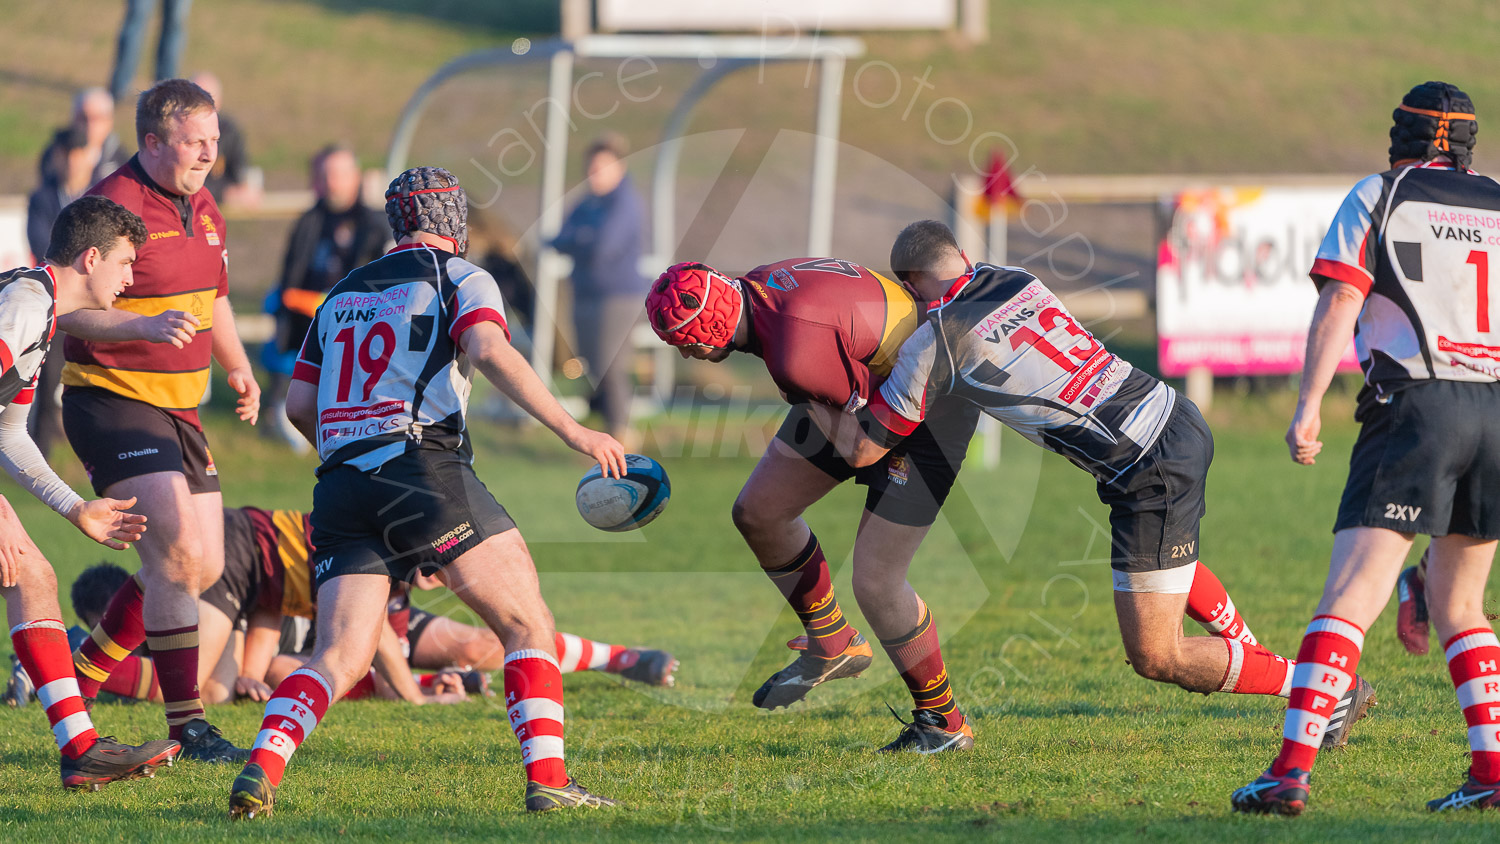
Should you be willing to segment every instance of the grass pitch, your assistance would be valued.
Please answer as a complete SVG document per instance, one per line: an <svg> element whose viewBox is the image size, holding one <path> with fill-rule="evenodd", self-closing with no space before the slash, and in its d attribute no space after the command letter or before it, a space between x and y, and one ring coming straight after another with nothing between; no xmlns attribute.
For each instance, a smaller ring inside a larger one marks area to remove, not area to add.
<svg viewBox="0 0 1500 844"><path fill-rule="evenodd" d="M521 810L522 771L503 708L488 700L432 709L381 702L340 703L294 759L270 820L230 825L225 816L232 768L184 763L150 781L116 784L97 794L66 794L57 786L56 757L39 708L0 711L0 840L334 840L344 838L660 840L1070 839L1406 841L1486 836L1494 820L1484 815L1429 817L1421 803L1458 785L1466 764L1465 732L1440 657L1410 658L1396 642L1390 611L1370 633L1362 668L1377 686L1381 703L1344 751L1323 754L1308 814L1297 819L1232 817L1227 795L1262 770L1278 748L1282 708L1278 699L1195 695L1140 679L1125 665L1112 610L1104 513L1083 473L1007 434L1002 470L987 474L972 464L914 567L912 581L935 610L955 691L976 729L976 750L937 758L876 756L898 729L884 707L909 708L906 693L883 656L864 678L823 687L792 712L767 715L749 705L751 691L790 656L781 644L799 630L734 533L727 512L765 433L701 411L659 423L649 441L672 475L675 497L659 522L636 534L606 535L584 527L569 496L584 467L539 433L480 429L480 473L527 534L560 628L604 640L671 648L682 660L677 689L651 691L598 674L567 679L570 769L584 784L627 802L628 808L527 817ZM1313 470L1292 465L1281 442L1289 402L1284 396L1264 402L1231 401L1211 415L1218 445L1203 536L1204 560L1219 573L1260 639L1286 655L1295 652L1325 572L1332 520L1355 430L1347 401L1326 407L1326 457ZM210 426L230 505L307 506L313 462L290 458L221 420ZM54 516L6 488L65 583L101 554ZM848 555L862 496L844 488L809 514L842 581L845 608L858 616L848 591ZM101 705L94 715L101 731L136 742L162 734L161 711L154 705ZM260 721L258 704L215 707L210 715L232 740L248 744ZM429 603L458 616L463 610L438 596Z"/></svg>

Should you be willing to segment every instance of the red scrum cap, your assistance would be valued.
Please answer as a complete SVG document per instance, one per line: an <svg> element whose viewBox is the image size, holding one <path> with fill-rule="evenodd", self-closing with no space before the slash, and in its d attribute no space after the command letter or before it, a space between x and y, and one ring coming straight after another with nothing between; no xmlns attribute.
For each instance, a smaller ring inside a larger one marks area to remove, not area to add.
<svg viewBox="0 0 1500 844"><path fill-rule="evenodd" d="M739 281L731 279L702 263L686 262L671 266L654 282L647 296L645 307L649 322L659 337L669 345L678 346L698 344L724 349L730 345L736 330L743 306Z"/></svg>

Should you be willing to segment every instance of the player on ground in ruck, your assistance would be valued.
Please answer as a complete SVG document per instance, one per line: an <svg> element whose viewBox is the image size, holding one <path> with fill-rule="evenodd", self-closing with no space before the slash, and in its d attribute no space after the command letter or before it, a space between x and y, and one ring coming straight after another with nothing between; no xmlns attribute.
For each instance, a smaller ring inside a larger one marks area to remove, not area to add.
<svg viewBox="0 0 1500 844"><path fill-rule="evenodd" d="M1311 465L1320 452L1320 405L1352 332L1365 377L1355 418L1362 423L1337 516L1329 579L1302 644L1280 752L1266 774L1232 794L1235 810L1299 814L1309 798L1309 776L1330 706L1350 686L1366 633L1386 604L1417 533L1430 536L1425 605L1444 649L1468 730L1472 759L1468 780L1453 793L1427 803L1430 810L1500 806L1500 645L1483 611L1483 596L1500 532L1500 427L1500 321L1492 325L1491 267L1500 268L1500 183L1468 170L1478 126L1469 96L1447 83L1429 82L1411 89L1393 113L1389 170L1362 179L1347 196L1319 250L1310 274L1321 292L1311 325L1298 405L1286 438L1294 461Z"/></svg>
<svg viewBox="0 0 1500 844"><path fill-rule="evenodd" d="M838 449L857 466L878 460L916 430L928 407L947 397L972 403L1035 443L1064 456L1096 478L1099 499L1111 507L1111 553L1117 617L1128 660L1139 675L1194 691L1287 696L1292 678L1289 662L1258 644L1215 575L1199 561L1199 524L1213 448L1212 435L1197 408L1183 396L1109 352L1070 316L1058 298L1034 276L1019 268L969 264L946 225L929 219L905 227L890 253L893 271L929 302L926 321L903 346L891 374L867 406L823 423L836 427ZM1342 744L1370 697L1368 684L1347 701L1351 710L1329 742ZM1181 625L1184 613L1217 635L1186 638Z"/></svg>
<svg viewBox="0 0 1500 844"><path fill-rule="evenodd" d="M142 564L139 587L120 594L107 610L98 635L80 649L75 663L84 697L95 697L114 663L145 642L154 654L170 738L183 741L183 759L242 762L248 752L233 746L206 719L198 691L198 593L217 578L222 567L221 498L219 480L196 410L208 386L211 358L226 369L228 384L238 395L238 417L254 425L258 412L258 391L229 306L224 220L202 182L217 158L218 125L214 102L201 88L185 80L165 80L140 95L136 110L138 154L90 191L112 199L142 217L149 234L135 264L133 288L108 311L77 313L59 321L66 332L63 409L64 429L97 494L113 498L137 498L152 527L137 546ZM128 329L137 314L164 319L170 345L149 342Z"/></svg>
<svg viewBox="0 0 1500 844"><path fill-rule="evenodd" d="M541 596L534 564L515 524L474 474L464 415L474 367L572 448L595 459L614 477L624 473L624 449L613 437L580 426L565 412L509 341L500 293L492 276L460 257L466 251L466 198L455 177L444 169L425 167L404 171L388 187L386 209L398 246L385 256L353 272L329 292L304 343L287 400L288 417L320 451L311 521L316 552L312 558L319 611L315 652L310 663L281 682L269 704L249 762L231 787L231 816L242 817L268 812L288 761L336 698L363 676L370 665L393 580L408 580L420 570L442 570L448 584L505 642L504 692L527 774L525 806L530 811L614 803L590 793L568 776L563 759L563 697L550 613Z"/></svg>
<svg viewBox="0 0 1500 844"><path fill-rule="evenodd" d="M309 652L282 652L284 622L291 618L315 620L316 612L311 589L311 530L306 512L241 507L224 509L225 561L223 575L200 596L200 690L206 703L225 703L241 697L263 702L269 699L273 685L304 663ZM378 650L374 669L391 680L382 691L412 703L432 702L432 675L408 682L413 667L458 675L470 693L487 690L487 672L503 669L505 649L493 632L411 606L408 584L394 584L387 609L391 640ZM560 631L555 638L560 672L599 671L650 685L672 686L678 661L665 651L603 643ZM69 629L70 639L80 644L90 639L89 632L116 591L132 588L130 574L120 567L104 561L84 571L71 587L75 613L87 627ZM152 659L130 655L119 662L101 688L105 692L132 699L161 699ZM29 702L31 685L22 671L11 687L22 690L8 699L15 706ZM344 697L368 696L379 689L374 670ZM442 588L438 578L418 577L414 586L423 589ZM242 653L236 654L234 631L245 633Z"/></svg>
<svg viewBox="0 0 1500 844"><path fill-rule="evenodd" d="M83 500L54 473L26 432L35 381L53 340L57 317L82 308L106 309L130 282L136 248L146 241L146 231L138 217L105 198L85 197L64 208L53 226L45 263L37 268L19 269L0 275L0 464L15 481L100 544L123 550L143 536L146 518L125 512L136 500ZM4 597L13 648L36 690L61 753L61 776L64 787L81 788L150 774L158 765L169 764L182 748L177 741L154 741L135 748L97 735L78 690L57 598L57 582L52 568L32 542L9 503L0 496L0 594Z"/></svg>
<svg viewBox="0 0 1500 844"><path fill-rule="evenodd" d="M470 625L412 606L406 584L400 584L387 605L388 619L405 644L413 668L433 670L458 665L485 672L503 669L506 648L490 628ZM648 685L671 687L675 685L675 672L680 663L669 651L627 646L593 640L571 633L558 631L555 642L557 659L562 674L586 671L608 673ZM410 586L419 589L434 589L442 585L438 578L418 576Z"/></svg>
<svg viewBox="0 0 1500 844"><path fill-rule="evenodd" d="M762 567L797 614L806 632L806 647L797 659L767 680L753 696L754 705L770 710L795 703L822 682L857 676L872 663L873 649L842 614L822 548L801 514L850 477L869 488L853 553L853 590L863 614L908 687L914 702L913 719L884 750L931 752L972 748L974 731L954 702L932 614L906 579L912 558L947 496L977 422L978 413L960 401L936 406L931 420L888 460L859 473L840 457L808 415L816 407L838 411L862 407L919 319L911 293L876 273L842 259L790 259L756 268L741 279L731 279L700 263L671 266L652 286L645 307L655 333L686 357L719 362L738 349L763 359L772 378L793 407L735 501L732 519Z"/></svg>

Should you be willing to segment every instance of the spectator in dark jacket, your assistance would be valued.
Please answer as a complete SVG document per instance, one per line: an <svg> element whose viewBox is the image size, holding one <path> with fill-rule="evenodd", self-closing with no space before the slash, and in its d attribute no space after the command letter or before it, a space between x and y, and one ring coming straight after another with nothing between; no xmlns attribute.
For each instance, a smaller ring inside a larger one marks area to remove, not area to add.
<svg viewBox="0 0 1500 844"><path fill-rule="evenodd" d="M284 412L285 395L292 364L316 310L327 291L352 270L380 256L391 237L384 212L367 207L361 203L362 173L354 153L346 146L332 145L315 154L311 164L312 186L318 201L296 221L289 238L282 271L270 308L276 317L276 334L262 361L272 370L270 417L276 424L267 428L267 435L284 436L295 448L306 448L306 441L290 427Z"/></svg>
<svg viewBox="0 0 1500 844"><path fill-rule="evenodd" d="M593 142L585 152L588 195L572 209L550 246L573 259L574 315L580 351L596 389L590 407L603 413L608 432L625 443L633 437L629 429L632 392L629 371L631 353L630 335L641 314L648 281L639 270L644 244L645 206L626 171L623 159L627 151L623 137L610 133Z"/></svg>
<svg viewBox="0 0 1500 844"><path fill-rule="evenodd" d="M104 88L95 87L82 90L74 97L71 116L69 124L57 130L39 159L38 174L40 183L59 180L59 159L55 154L70 133L80 133L84 140L87 161L90 171L89 186L118 169L128 158L114 130L115 100ZM38 252L37 261L42 258Z"/></svg>
<svg viewBox="0 0 1500 844"><path fill-rule="evenodd" d="M75 126L56 135L47 150L49 158L42 169L44 174L41 184L28 197L27 220L28 243L35 264L40 264L48 249L52 227L64 207L82 195L93 185L96 158L89 145L89 136L86 128ZM27 421L30 434L43 456L48 455L51 445L63 436L58 392L64 360L61 354L47 356L39 373L32 413Z"/></svg>

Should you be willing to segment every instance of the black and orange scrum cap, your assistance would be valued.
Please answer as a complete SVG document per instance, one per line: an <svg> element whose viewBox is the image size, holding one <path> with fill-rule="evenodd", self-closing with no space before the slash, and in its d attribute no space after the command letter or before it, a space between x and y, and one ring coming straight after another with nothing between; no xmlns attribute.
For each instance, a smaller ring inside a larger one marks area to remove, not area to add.
<svg viewBox="0 0 1500 844"><path fill-rule="evenodd" d="M1426 161L1441 155L1448 155L1460 167L1466 169L1470 164L1478 129L1474 106L1468 95L1454 85L1438 81L1429 81L1411 89L1394 112L1389 153L1391 163L1411 159Z"/></svg>

